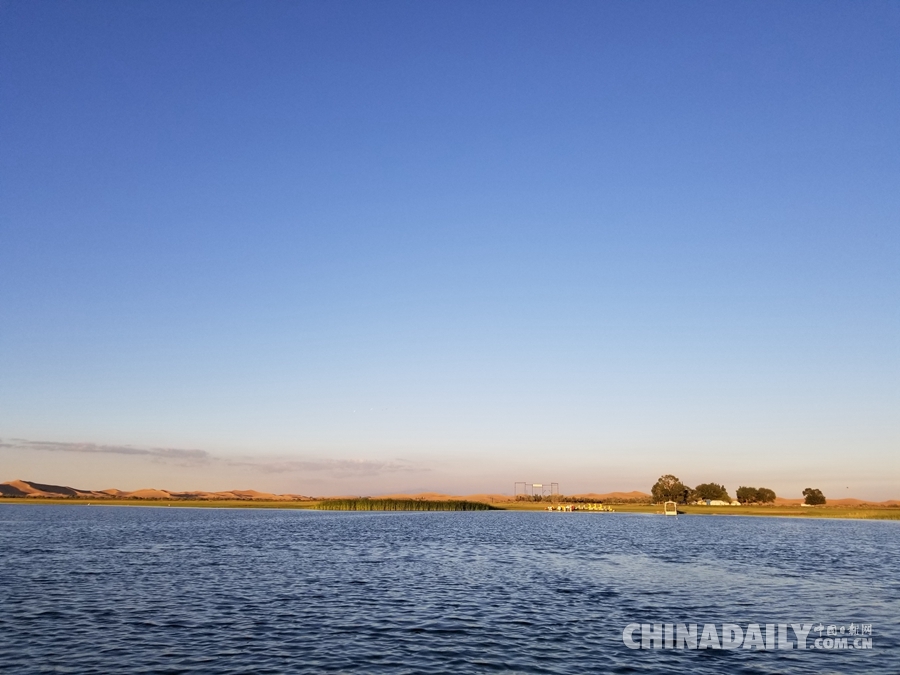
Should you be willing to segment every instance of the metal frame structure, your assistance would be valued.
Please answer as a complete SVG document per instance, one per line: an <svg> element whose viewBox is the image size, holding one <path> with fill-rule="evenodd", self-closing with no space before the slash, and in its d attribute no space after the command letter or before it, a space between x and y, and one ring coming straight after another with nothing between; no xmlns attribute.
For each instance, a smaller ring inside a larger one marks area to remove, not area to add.
<svg viewBox="0 0 900 675"><path fill-rule="evenodd" d="M559 497L559 484L555 482L551 483L538 483L516 482L514 485L514 497L524 496Z"/></svg>

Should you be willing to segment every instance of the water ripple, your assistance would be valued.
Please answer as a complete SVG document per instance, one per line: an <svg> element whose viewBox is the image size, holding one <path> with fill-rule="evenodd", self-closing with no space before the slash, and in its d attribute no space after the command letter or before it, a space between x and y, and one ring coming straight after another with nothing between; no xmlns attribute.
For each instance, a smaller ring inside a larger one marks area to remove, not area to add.
<svg viewBox="0 0 900 675"><path fill-rule="evenodd" d="M467 513L359 513L151 508L85 508L3 504L0 535L0 672L21 673L530 673L851 673L896 674L900 668L894 631L900 611L899 537L898 523L701 517L672 519L625 514ZM622 644L621 632L628 622L710 623L863 622L875 624L875 649L870 652L631 651Z"/></svg>

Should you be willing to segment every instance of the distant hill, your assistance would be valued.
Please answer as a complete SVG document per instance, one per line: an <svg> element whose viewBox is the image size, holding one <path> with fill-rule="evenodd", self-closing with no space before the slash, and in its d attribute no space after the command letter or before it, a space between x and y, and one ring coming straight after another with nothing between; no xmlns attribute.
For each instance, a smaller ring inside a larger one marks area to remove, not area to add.
<svg viewBox="0 0 900 675"><path fill-rule="evenodd" d="M29 481L19 480L15 480L6 483L0 484L0 494L7 497L88 497L98 494L91 491L79 490L69 487L44 484Z"/></svg>
<svg viewBox="0 0 900 675"><path fill-rule="evenodd" d="M287 501L308 500L312 498L299 495L289 494L280 495L249 490L237 490L222 492L193 491L185 492L170 491L152 488L138 490L129 492L112 488L98 491L83 490L65 486L52 485L22 480L14 480L0 484L0 496L16 498L72 498L111 499L153 499L176 500L182 499L197 500L248 500Z"/></svg>
<svg viewBox="0 0 900 675"><path fill-rule="evenodd" d="M649 502L652 498L650 494L638 491L624 492L616 491L618 492L605 493L601 494L595 493L588 493L572 495L573 498L606 502Z"/></svg>

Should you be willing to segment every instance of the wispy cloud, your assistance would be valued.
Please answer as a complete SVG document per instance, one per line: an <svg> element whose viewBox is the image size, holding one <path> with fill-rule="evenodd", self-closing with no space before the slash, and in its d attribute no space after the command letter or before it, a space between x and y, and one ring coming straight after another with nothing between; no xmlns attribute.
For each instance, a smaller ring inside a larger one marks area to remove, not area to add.
<svg viewBox="0 0 900 675"><path fill-rule="evenodd" d="M158 462L167 462L181 466L197 466L214 464L249 469L264 473L324 473L338 478L364 476L374 476L385 473L426 471L427 469L412 462L400 459L390 460L318 459L226 457L216 456L204 450L154 447L139 447L128 445L109 445L81 442L36 441L16 438L0 440L0 447L26 452L35 451L93 454L113 454L139 457Z"/></svg>
<svg viewBox="0 0 900 675"><path fill-rule="evenodd" d="M6 441L0 441L0 447L9 448L26 451L43 451L73 453L102 454L115 454L146 457L156 459L167 460L184 464L203 464L211 462L214 458L206 451L195 449L161 448L144 448L127 445L104 445L92 443L68 442L34 441L23 439L10 439Z"/></svg>
<svg viewBox="0 0 900 675"><path fill-rule="evenodd" d="M266 473L294 472L298 473L317 472L325 472L337 477L362 476L373 476L385 473L404 471L419 471L424 470L408 462L398 461L354 460L327 460L228 460L227 463L232 466L248 467Z"/></svg>

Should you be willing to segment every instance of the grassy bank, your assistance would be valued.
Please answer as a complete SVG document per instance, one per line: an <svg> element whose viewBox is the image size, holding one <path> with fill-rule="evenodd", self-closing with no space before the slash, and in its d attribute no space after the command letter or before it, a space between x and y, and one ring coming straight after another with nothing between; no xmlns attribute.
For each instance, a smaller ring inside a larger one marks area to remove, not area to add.
<svg viewBox="0 0 900 675"><path fill-rule="evenodd" d="M324 499L314 507L319 510L358 511L476 511L497 510L497 507L481 502L475 502L458 500L438 501L403 499Z"/></svg>
<svg viewBox="0 0 900 675"><path fill-rule="evenodd" d="M718 507L710 506L682 506L678 506L679 514L693 516L698 515L784 517L895 520L900 520L900 507L863 505L859 506L824 506L810 508L798 506L751 505L735 507L727 506ZM648 504L608 504L617 513L634 513L653 514L662 513L662 505ZM503 508L516 511L546 511L549 502L516 501L504 504ZM594 512L599 516L610 515L606 513ZM562 500L558 503L570 503Z"/></svg>
<svg viewBox="0 0 900 675"><path fill-rule="evenodd" d="M292 501L238 500L162 500L148 499L0 498L0 506L7 504L96 506L227 508L333 510L437 511L509 510L514 511L546 511L548 503L519 501L497 505L459 500L436 501L376 499L335 499ZM880 506L826 506L810 508L795 506L754 505L756 506L726 507L679 506L679 513L688 516L703 515L860 519L900 521L900 507ZM661 505L631 504L611 504L616 513L638 513L651 514L662 513ZM589 513L593 517L605 517L611 514L599 512L576 512L576 514ZM554 515L573 515L554 512Z"/></svg>
<svg viewBox="0 0 900 675"><path fill-rule="evenodd" d="M679 506L679 511L689 515L721 515L762 516L820 518L896 520L900 520L900 507L856 506L821 506L809 508L798 506L777 506L759 505L757 506L725 507Z"/></svg>

